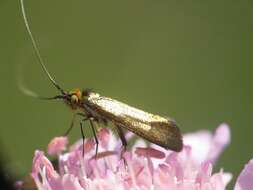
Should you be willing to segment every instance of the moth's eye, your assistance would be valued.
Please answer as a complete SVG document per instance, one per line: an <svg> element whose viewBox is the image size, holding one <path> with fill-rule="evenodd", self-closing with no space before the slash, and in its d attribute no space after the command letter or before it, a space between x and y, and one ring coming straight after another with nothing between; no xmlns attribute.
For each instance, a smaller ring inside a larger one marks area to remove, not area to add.
<svg viewBox="0 0 253 190"><path fill-rule="evenodd" d="M78 101L78 97L75 95L71 95L71 102L73 103L77 103Z"/></svg>

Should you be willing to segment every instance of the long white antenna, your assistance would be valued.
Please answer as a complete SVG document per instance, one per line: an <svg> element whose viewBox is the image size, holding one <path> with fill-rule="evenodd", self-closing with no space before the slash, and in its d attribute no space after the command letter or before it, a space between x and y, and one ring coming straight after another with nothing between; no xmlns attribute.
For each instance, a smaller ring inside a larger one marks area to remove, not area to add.
<svg viewBox="0 0 253 190"><path fill-rule="evenodd" d="M24 84L23 68L23 67L20 66L22 65L18 65L16 72L17 85L20 91L24 94L31 97L38 98L40 99L40 96L35 92L27 88Z"/></svg>
<svg viewBox="0 0 253 190"><path fill-rule="evenodd" d="M30 29L29 24L27 19L23 0L20 0L21 4L21 7L23 19L27 30L30 38L32 42L36 55L39 61L39 63L47 76L54 86L60 91L61 91L62 94L65 94L64 90L58 85L54 79L50 74L46 67L42 58L40 54L39 49L35 41L32 33Z"/></svg>

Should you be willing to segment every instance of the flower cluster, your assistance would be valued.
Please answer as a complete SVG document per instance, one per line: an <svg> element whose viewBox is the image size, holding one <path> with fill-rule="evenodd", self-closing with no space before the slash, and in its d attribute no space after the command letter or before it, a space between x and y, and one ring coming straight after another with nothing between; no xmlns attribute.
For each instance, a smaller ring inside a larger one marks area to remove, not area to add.
<svg viewBox="0 0 253 190"><path fill-rule="evenodd" d="M56 137L48 144L48 153L51 155L56 155L58 160L58 168L54 168L52 164L42 151L36 150L33 161L32 176L39 190L128 190L132 189L141 190L224 190L231 179L232 175L221 170L214 174L212 170L215 162L220 154L230 141L230 132L229 127L225 124L221 124L213 134L208 131L201 131L194 133L184 135L184 149L179 153L168 151L156 145L147 146L144 141L138 140L131 149L122 154L121 143L108 129L104 128L99 131L98 135L99 143L99 154L95 158L95 141L92 139L86 139L84 143L81 140L69 147L67 152L63 153L66 148L68 140L64 137ZM253 159L245 168L238 179L234 190L249 190L253 184ZM126 134L127 139L131 139L133 135L130 133Z"/></svg>

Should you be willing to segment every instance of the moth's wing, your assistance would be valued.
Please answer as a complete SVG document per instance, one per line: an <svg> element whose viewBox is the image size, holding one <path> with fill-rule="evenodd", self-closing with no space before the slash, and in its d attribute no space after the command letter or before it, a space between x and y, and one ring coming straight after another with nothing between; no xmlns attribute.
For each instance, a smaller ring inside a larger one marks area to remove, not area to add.
<svg viewBox="0 0 253 190"><path fill-rule="evenodd" d="M181 134L179 129L173 120L168 119L142 111L142 110L135 108L123 103L113 99L106 97L96 96L94 97L90 97L88 103L92 109L93 113L104 117L119 126L129 130L138 135L151 142L161 146L167 149L170 149L176 151L181 151L183 146Z"/></svg>
<svg viewBox="0 0 253 190"><path fill-rule="evenodd" d="M124 125L120 125L121 127L126 128L141 137L147 140L152 143L156 144L167 149L173 150L178 152L182 150L183 145L182 136L180 130L176 125L174 121L173 122L167 121L169 122L152 122L148 124L149 128L148 129L147 124L146 124L139 122L132 122Z"/></svg>
<svg viewBox="0 0 253 190"><path fill-rule="evenodd" d="M152 136L152 138L148 140L163 147L167 149L173 150L178 152L182 150L183 145L182 136L180 130L176 125L174 121L170 121L166 122L151 122L151 126L152 126L149 132L149 136Z"/></svg>

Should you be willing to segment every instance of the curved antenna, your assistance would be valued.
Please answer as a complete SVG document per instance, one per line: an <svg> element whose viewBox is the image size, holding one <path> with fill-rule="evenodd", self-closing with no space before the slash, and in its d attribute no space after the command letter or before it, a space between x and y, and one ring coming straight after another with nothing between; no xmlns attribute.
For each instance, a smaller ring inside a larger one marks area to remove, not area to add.
<svg viewBox="0 0 253 190"><path fill-rule="evenodd" d="M24 86L20 83L17 85L19 85L19 89L26 95L32 97L44 100L52 100L59 99L63 99L66 98L62 95L59 95L51 97L44 97L40 96L36 93L33 91L32 91Z"/></svg>
<svg viewBox="0 0 253 190"><path fill-rule="evenodd" d="M24 87L23 78L21 78L21 75L17 75L18 77L18 81L17 79L18 85L18 87L21 92L26 95L32 97L44 100L49 100L60 99L64 99L64 95L59 95L52 97L43 97L39 95L35 92L29 89L25 86Z"/></svg>
<svg viewBox="0 0 253 190"><path fill-rule="evenodd" d="M53 85L60 91L61 91L62 94L65 94L64 90L58 85L54 79L50 74L46 67L42 58L39 51L39 48L38 48L33 36L33 35L30 29L26 15L25 8L24 9L24 4L23 0L20 0L22 13L23 19L28 33L33 45L36 55L43 70Z"/></svg>

